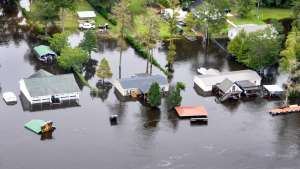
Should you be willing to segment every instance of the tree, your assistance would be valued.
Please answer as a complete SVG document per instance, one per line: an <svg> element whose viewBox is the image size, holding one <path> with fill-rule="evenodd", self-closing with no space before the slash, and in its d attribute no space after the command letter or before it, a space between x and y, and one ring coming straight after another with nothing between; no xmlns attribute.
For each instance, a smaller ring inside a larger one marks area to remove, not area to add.
<svg viewBox="0 0 300 169"><path fill-rule="evenodd" d="M173 72L174 71L173 68L173 63L175 62L176 54L176 46L173 40L171 40L169 45L168 48L167 59L168 65L167 63L168 70L169 72Z"/></svg>
<svg viewBox="0 0 300 169"><path fill-rule="evenodd" d="M180 106L181 104L182 99L181 92L183 90L185 90L185 86L184 83L180 82L177 82L175 88L171 89L169 96L167 98L167 103L170 108L175 108L173 107Z"/></svg>
<svg viewBox="0 0 300 169"><path fill-rule="evenodd" d="M61 10L61 20L62 32L66 31L65 30L64 21L65 23L65 10L75 10L76 6L76 0L49 0L55 3L53 4L57 5L55 6Z"/></svg>
<svg viewBox="0 0 300 169"><path fill-rule="evenodd" d="M248 15L251 11L252 10L255 8L255 0L236 0L237 2L237 10L239 11L237 11L240 16L243 17L247 17Z"/></svg>
<svg viewBox="0 0 300 169"><path fill-rule="evenodd" d="M148 75L148 73L152 74L152 70L153 56L153 50L157 42L159 35L159 23L156 17L154 16L148 16L145 20L145 24L147 28L143 36L143 40L142 38L143 44L146 48L149 53L150 58L147 58L146 72ZM149 62L150 64L150 71L149 68Z"/></svg>
<svg viewBox="0 0 300 169"><path fill-rule="evenodd" d="M295 0L293 4L292 10L293 12L293 17L294 19L293 24L299 31L300 27L300 1L297 1Z"/></svg>
<svg viewBox="0 0 300 169"><path fill-rule="evenodd" d="M61 54L58 58L58 65L62 68L68 71L72 70L79 71L80 71L83 65L84 64L88 62L89 58L87 52L77 47L75 48L67 47L63 49L62 48Z"/></svg>
<svg viewBox="0 0 300 169"><path fill-rule="evenodd" d="M210 34L219 33L222 29L226 28L226 15L224 11L225 8L228 8L228 1L226 0L210 0L212 1L205 0L202 4L197 7L196 12L197 20L197 24L201 27L203 32L208 35Z"/></svg>
<svg viewBox="0 0 300 169"><path fill-rule="evenodd" d="M151 107L156 107L160 105L161 103L161 93L159 84L155 82L155 83L152 84L149 90L147 98L148 102L149 103Z"/></svg>
<svg viewBox="0 0 300 169"><path fill-rule="evenodd" d="M58 9L53 2L45 0L38 0L40 1L36 1L35 6L34 5L31 13L34 20L37 20L44 24L44 30L46 37L47 35L47 33L48 23L52 22L57 19L58 19Z"/></svg>
<svg viewBox="0 0 300 169"><path fill-rule="evenodd" d="M131 13L129 9L129 4L130 6L129 0L120 0L120 2L115 4L115 5L112 10L112 12L119 22L118 26L119 38L121 40L121 44L124 44L123 41L125 39L126 35L126 31L132 27L132 20ZM120 46L119 65L119 79L121 79L121 71L122 59L123 45Z"/></svg>
<svg viewBox="0 0 300 169"><path fill-rule="evenodd" d="M186 25L184 28L185 35L186 33L188 36L192 36L194 35L193 28L195 27L196 23L196 21L194 17L193 13L189 12L186 17L184 21L185 21Z"/></svg>
<svg viewBox="0 0 300 169"><path fill-rule="evenodd" d="M68 33L56 33L52 36L54 37L49 38L48 41L50 45L51 49L52 49L59 54L61 53L61 50L65 48L70 46L69 42L68 41Z"/></svg>
<svg viewBox="0 0 300 169"><path fill-rule="evenodd" d="M103 58L100 63L96 72L96 75L100 78L102 79L102 83L104 86L104 79L112 77L112 75L113 75L108 61L104 58Z"/></svg>
<svg viewBox="0 0 300 169"><path fill-rule="evenodd" d="M87 51L89 55L90 58L91 56L91 52L96 50L97 48L96 43L97 39L95 31L91 30L89 30L84 33L84 38L80 43L80 45L79 45L82 49Z"/></svg>
<svg viewBox="0 0 300 169"><path fill-rule="evenodd" d="M272 31L271 29L267 29L267 30L250 33L241 32L238 36L231 41L228 46L228 51L236 57L237 61L253 69L260 70L264 69L265 67L270 66L278 62L278 58L281 47L281 43L280 39L277 34Z"/></svg>

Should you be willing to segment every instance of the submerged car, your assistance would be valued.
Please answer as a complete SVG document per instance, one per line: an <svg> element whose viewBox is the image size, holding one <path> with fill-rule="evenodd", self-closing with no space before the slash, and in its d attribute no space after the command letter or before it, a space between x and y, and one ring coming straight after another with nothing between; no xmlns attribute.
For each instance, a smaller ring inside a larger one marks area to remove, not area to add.
<svg viewBox="0 0 300 169"><path fill-rule="evenodd" d="M79 25L79 29L83 30L84 29L95 29L95 25L91 23L85 22L87 23L80 23Z"/></svg>

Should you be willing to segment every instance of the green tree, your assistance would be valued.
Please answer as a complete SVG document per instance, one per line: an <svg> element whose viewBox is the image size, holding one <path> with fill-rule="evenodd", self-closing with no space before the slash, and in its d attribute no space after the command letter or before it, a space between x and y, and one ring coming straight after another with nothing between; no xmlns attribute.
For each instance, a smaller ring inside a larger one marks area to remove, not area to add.
<svg viewBox="0 0 300 169"><path fill-rule="evenodd" d="M149 103L151 107L158 107L161 103L161 93L159 84L155 82L155 83L152 84L149 90L147 98L148 102Z"/></svg>
<svg viewBox="0 0 300 169"><path fill-rule="evenodd" d="M130 0L129 9L131 13L131 14L136 15L138 15L144 13L145 11L146 0Z"/></svg>
<svg viewBox="0 0 300 169"><path fill-rule="evenodd" d="M124 40L126 36L126 31L131 28L132 28L132 20L131 13L129 9L129 4L130 6L129 0L120 0L120 2L115 4L115 5L112 10L112 12L119 22L118 21L118 26L117 26L119 34L120 49L119 62L119 79L121 79L121 72L122 58L122 54L124 46Z"/></svg>
<svg viewBox="0 0 300 169"><path fill-rule="evenodd" d="M176 55L176 46L173 40L171 40L169 45L168 48L167 59L168 65L167 63L168 70L169 72L173 72L174 71L173 69L173 65L175 61Z"/></svg>
<svg viewBox="0 0 300 169"><path fill-rule="evenodd" d="M247 34L245 33L241 33L229 43L228 48L229 53L233 54L237 59L237 61L253 69L257 70L261 70L268 66L270 66L278 62L280 49L281 49L281 42L277 35L270 29L265 30Z"/></svg>
<svg viewBox="0 0 300 169"><path fill-rule="evenodd" d="M76 0L48 0L52 2L56 5L57 9L58 7L61 11L61 22L62 30L64 33L65 29L64 23L65 21L65 10L69 10L74 11L76 8Z"/></svg>
<svg viewBox="0 0 300 169"><path fill-rule="evenodd" d="M52 49L59 54L60 54L62 49L70 46L69 42L68 41L68 33L64 32L66 33L56 33L52 36L54 37L49 38L48 41L50 45L51 49Z"/></svg>
<svg viewBox="0 0 300 169"><path fill-rule="evenodd" d="M38 0L40 1L36 1L35 5L33 7L31 13L32 18L33 16L33 20L35 20L39 21L44 24L44 30L46 37L47 35L47 31L48 25L49 23L55 21L57 18L58 20L58 9L53 2L45 0Z"/></svg>
<svg viewBox="0 0 300 169"><path fill-rule="evenodd" d="M80 45L79 45L82 49L87 51L89 55L89 57L91 57L91 53L92 51L96 51L97 47L96 45L97 39L95 31L91 30L89 30L84 33L84 38L80 43Z"/></svg>
<svg viewBox="0 0 300 169"><path fill-rule="evenodd" d="M194 36L193 28L196 26L196 21L193 14L190 12L189 12L186 17L184 21L185 21L186 25L184 28L185 35L186 34L189 36Z"/></svg>
<svg viewBox="0 0 300 169"><path fill-rule="evenodd" d="M197 7L195 12L197 17L197 24L201 29L202 33L203 31L205 35L206 45L208 42L209 36L214 34L218 34L227 26L226 19L226 14L224 11L225 8L228 8L228 1L226 0L206 0Z"/></svg>
<svg viewBox="0 0 300 169"><path fill-rule="evenodd" d="M158 40L159 34L159 23L158 19L154 16L147 16L149 17L145 18L145 24L147 28L143 35L142 42L143 40L143 44L146 48L149 53L150 53L149 58L147 58L146 72L148 75L148 73L152 74L153 60L153 50ZM149 62L150 64L150 71L149 68Z"/></svg>
<svg viewBox="0 0 300 169"><path fill-rule="evenodd" d="M293 24L296 28L297 26L298 31L300 28L300 1L296 0L293 2L293 7L292 7L294 22L293 20Z"/></svg>
<svg viewBox="0 0 300 169"><path fill-rule="evenodd" d="M167 98L167 103L169 107L169 108L173 108L177 106L180 106L181 104L182 99L181 92L183 90L185 90L185 86L184 83L180 82L177 82L176 85L176 87L171 89L170 93Z"/></svg>
<svg viewBox="0 0 300 169"><path fill-rule="evenodd" d="M109 78L111 78L113 74L112 73L109 63L105 58L103 58L100 63L96 72L96 75L100 78L101 78L103 83L102 83L104 86L104 79Z"/></svg>
<svg viewBox="0 0 300 169"><path fill-rule="evenodd" d="M89 58L87 52L78 47L76 48L67 47L63 49L62 48L61 54L58 58L58 65L62 68L68 71L72 70L79 71L80 71L83 65L84 64L88 62Z"/></svg>
<svg viewBox="0 0 300 169"><path fill-rule="evenodd" d="M242 17L247 17L248 15L255 7L256 0L236 0L237 2L237 10L238 14Z"/></svg>

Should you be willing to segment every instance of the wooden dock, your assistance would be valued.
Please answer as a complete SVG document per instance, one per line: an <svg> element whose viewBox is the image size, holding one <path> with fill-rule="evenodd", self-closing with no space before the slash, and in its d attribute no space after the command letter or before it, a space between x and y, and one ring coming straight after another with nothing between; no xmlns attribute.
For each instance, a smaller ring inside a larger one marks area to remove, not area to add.
<svg viewBox="0 0 300 169"><path fill-rule="evenodd" d="M300 106L298 105L291 105L286 107L274 109L270 111L270 114L274 116L277 115L282 115L290 113L299 112L300 112Z"/></svg>

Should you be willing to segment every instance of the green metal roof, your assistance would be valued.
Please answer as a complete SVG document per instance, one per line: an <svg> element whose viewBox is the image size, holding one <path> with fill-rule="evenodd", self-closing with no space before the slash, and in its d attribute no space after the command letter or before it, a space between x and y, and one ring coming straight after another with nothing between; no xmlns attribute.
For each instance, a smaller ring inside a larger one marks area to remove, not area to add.
<svg viewBox="0 0 300 169"><path fill-rule="evenodd" d="M49 46L41 45L39 46L37 46L33 48L33 49L38 56L40 57L44 55L51 54L56 56L56 53L55 52L51 50Z"/></svg>
<svg viewBox="0 0 300 169"><path fill-rule="evenodd" d="M66 94L80 92L80 90L73 74L54 75L49 73L44 70L41 70L32 75L28 78L24 79L25 84L29 93L31 97L46 96L60 94Z"/></svg>
<svg viewBox="0 0 300 169"><path fill-rule="evenodd" d="M32 120L25 124L24 127L36 133L36 134L40 134L41 132L41 127L46 124L46 122L42 120L39 120L35 119L33 120Z"/></svg>

